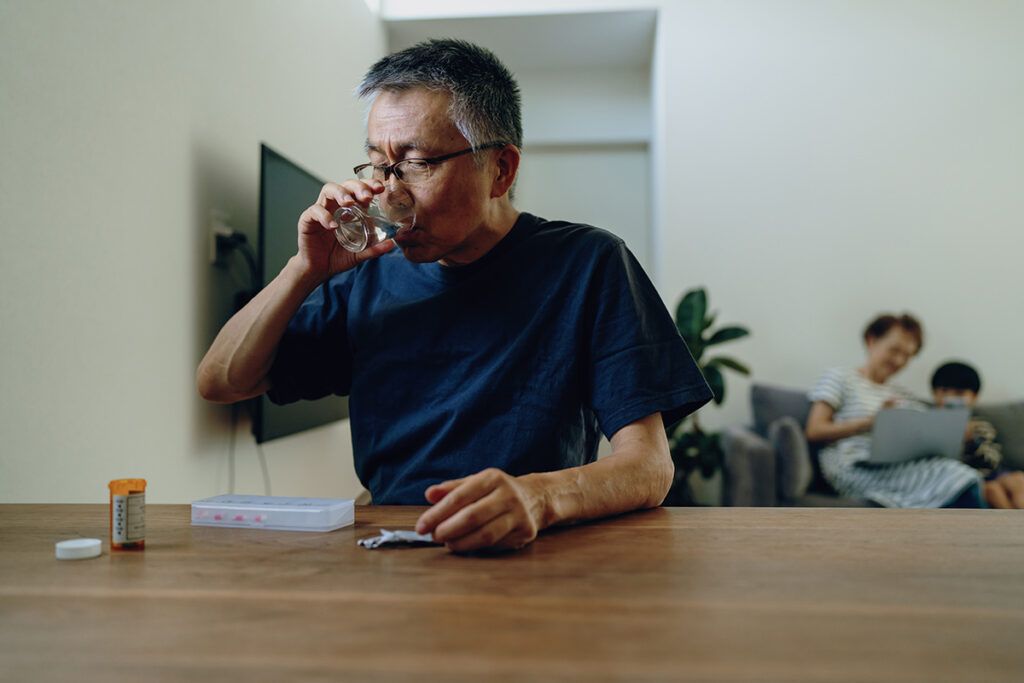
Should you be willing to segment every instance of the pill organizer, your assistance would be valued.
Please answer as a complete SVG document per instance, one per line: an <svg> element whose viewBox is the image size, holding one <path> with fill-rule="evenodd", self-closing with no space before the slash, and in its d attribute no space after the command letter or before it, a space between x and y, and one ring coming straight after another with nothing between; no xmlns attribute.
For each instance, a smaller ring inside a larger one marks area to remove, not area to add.
<svg viewBox="0 0 1024 683"><path fill-rule="evenodd" d="M271 496L253 496L226 494L195 501L191 505L191 525L295 531L330 531L354 524L354 500Z"/></svg>

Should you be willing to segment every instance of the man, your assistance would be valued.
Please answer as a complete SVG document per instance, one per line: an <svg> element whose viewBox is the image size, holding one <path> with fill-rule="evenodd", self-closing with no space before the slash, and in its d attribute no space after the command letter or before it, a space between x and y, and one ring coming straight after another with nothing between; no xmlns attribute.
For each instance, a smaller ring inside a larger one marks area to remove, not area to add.
<svg viewBox="0 0 1024 683"><path fill-rule="evenodd" d="M368 71L358 93L370 101L366 148L369 160L352 180L324 186L316 203L299 216L299 251L272 282L224 326L198 369L199 392L211 401L234 402L267 392L275 402L349 394L356 473L378 504L431 504L415 527L456 551L522 547L551 525L660 505L674 477L664 428L705 404L711 395L650 281L619 238L589 226L543 220L514 208L509 197L520 164L521 132L519 90L511 74L490 52L465 42L444 40L423 43L382 59ZM366 205L376 196L384 203L413 208L415 227L355 254L338 247L333 213L341 206ZM610 438L613 454L596 462L599 427Z"/></svg>

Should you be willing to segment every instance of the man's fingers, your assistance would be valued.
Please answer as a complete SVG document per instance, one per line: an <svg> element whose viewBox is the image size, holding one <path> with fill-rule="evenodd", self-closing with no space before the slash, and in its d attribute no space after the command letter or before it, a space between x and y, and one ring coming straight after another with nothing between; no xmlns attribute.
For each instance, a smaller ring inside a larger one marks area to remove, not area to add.
<svg viewBox="0 0 1024 683"><path fill-rule="evenodd" d="M392 250L395 246L394 240L390 239L376 244L354 255L356 263L379 257Z"/></svg>
<svg viewBox="0 0 1024 683"><path fill-rule="evenodd" d="M469 535L484 527L493 520L509 510L507 503L497 491L492 491L488 495L461 509L450 517L437 525L433 532L434 541L445 542Z"/></svg>
<svg viewBox="0 0 1024 683"><path fill-rule="evenodd" d="M374 194L378 194L384 191L384 185L376 181L364 181L356 179L346 181L340 184L336 183L328 183L323 186L316 203L325 208L330 209L348 205L358 204L367 205L373 198Z"/></svg>
<svg viewBox="0 0 1024 683"><path fill-rule="evenodd" d="M332 213L325 208L319 205L313 205L307 209L307 220L304 222L308 225L316 223L326 229L333 229L332 224L334 220Z"/></svg>
<svg viewBox="0 0 1024 683"><path fill-rule="evenodd" d="M478 474L463 480L454 488L444 495L442 499L420 517L416 526L416 532L421 533L432 532L439 524L463 507L483 497L493 488L489 484L489 479Z"/></svg>
<svg viewBox="0 0 1024 683"><path fill-rule="evenodd" d="M425 492L425 496L428 502L433 504L438 502L452 490L463 483L469 477L464 477L454 480L450 480L428 487Z"/></svg>
<svg viewBox="0 0 1024 683"><path fill-rule="evenodd" d="M502 514L495 518L479 529L462 537L446 542L446 546L453 552L466 552L501 545L501 541L512 533L516 526L515 516L511 514Z"/></svg>

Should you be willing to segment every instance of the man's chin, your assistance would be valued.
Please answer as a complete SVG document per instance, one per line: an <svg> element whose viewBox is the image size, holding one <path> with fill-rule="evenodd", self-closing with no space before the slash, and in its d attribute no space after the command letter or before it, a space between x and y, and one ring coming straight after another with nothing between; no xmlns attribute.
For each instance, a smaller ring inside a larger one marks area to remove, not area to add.
<svg viewBox="0 0 1024 683"><path fill-rule="evenodd" d="M399 245L404 257L409 261L415 263L428 263L436 261L441 257L433 250L423 245Z"/></svg>

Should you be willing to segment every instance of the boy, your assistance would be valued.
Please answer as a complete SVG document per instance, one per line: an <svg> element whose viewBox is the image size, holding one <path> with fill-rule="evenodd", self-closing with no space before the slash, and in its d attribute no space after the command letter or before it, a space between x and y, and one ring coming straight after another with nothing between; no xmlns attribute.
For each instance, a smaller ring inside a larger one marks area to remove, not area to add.
<svg viewBox="0 0 1024 683"><path fill-rule="evenodd" d="M1006 470L1000 467L1002 456L999 444L995 443L996 431L990 423L982 420L972 419L968 427L965 442L964 461L977 469L985 477L984 492L986 501L991 507L1006 509L1024 509L1024 472ZM980 376L974 368L963 362L948 362L936 369L931 380L934 404L938 407L961 405L973 409L977 402L981 386Z"/></svg>

